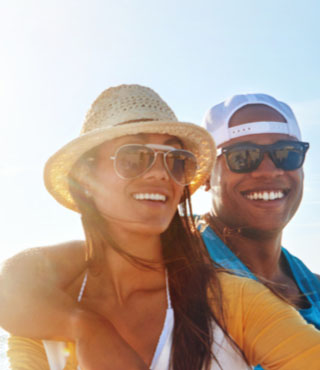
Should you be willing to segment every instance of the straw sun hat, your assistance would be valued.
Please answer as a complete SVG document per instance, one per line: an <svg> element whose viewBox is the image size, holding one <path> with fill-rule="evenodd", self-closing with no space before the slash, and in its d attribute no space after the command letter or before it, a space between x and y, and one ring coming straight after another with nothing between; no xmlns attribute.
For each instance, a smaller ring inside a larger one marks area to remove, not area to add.
<svg viewBox="0 0 320 370"><path fill-rule="evenodd" d="M189 186L191 195L209 177L215 158L215 145L211 136L206 130L192 123L179 122L171 109L152 89L138 85L122 85L104 90L93 103L87 114L79 137L68 143L52 156L46 163L44 173L45 184L47 189L55 199L67 208L78 211L69 189L69 180L68 175L74 164L83 154L106 141L124 136L145 133L167 134L178 137L183 141L185 149L189 150L196 155L198 163L198 169L192 182Z"/></svg>

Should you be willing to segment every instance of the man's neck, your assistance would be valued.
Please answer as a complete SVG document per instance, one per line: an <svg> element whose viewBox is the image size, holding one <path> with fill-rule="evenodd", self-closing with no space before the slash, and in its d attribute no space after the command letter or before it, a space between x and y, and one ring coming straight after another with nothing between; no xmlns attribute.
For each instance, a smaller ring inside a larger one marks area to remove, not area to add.
<svg viewBox="0 0 320 370"><path fill-rule="evenodd" d="M281 252L281 234L273 237L263 238L262 235L259 239L253 237L245 232L240 230L239 235L231 235L227 240L227 245L248 268L256 275L271 280L278 280L281 273L281 266L280 262Z"/></svg>
<svg viewBox="0 0 320 370"><path fill-rule="evenodd" d="M210 215L211 220L210 225L223 241L232 251L255 275L271 280L278 280L281 273L281 265L280 263L282 231L267 232L246 228L232 228L227 226L218 219L217 217Z"/></svg>
<svg viewBox="0 0 320 370"><path fill-rule="evenodd" d="M222 240L233 252L248 268L252 273L262 280L269 281L272 285L272 289L285 297L293 304L301 308L306 308L310 305L307 300L301 293L293 277L287 262L281 252L281 243L282 231L266 232L252 229L242 228L230 228L223 224L220 220L213 216L206 215L209 224Z"/></svg>

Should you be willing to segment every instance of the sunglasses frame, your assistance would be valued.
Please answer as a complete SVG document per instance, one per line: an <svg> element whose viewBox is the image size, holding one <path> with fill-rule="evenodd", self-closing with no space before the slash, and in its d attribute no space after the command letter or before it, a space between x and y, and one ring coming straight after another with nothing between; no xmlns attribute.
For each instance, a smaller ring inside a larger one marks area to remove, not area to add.
<svg viewBox="0 0 320 370"><path fill-rule="evenodd" d="M191 155L195 159L196 165L196 170L199 168L198 165L197 159L194 153L185 149L181 148L176 148L171 146L159 144L147 144L132 143L128 144L125 144L119 147L115 152L113 156L110 156L110 158L113 162L114 169L116 173L120 178L125 179L134 179L144 175L146 173L152 168L156 161L158 154L163 154L163 163L165 168L167 172L174 181L178 184L183 186L187 186L191 183L195 176L187 183L182 183L177 180L172 173L169 168L166 159L169 153L176 151L180 151L185 152ZM151 149L154 155L152 162L144 171L135 176L131 177L126 177L119 173L116 162L117 155L122 148L132 146L145 147ZM195 172L194 176L197 173Z"/></svg>
<svg viewBox="0 0 320 370"><path fill-rule="evenodd" d="M249 173L255 171L260 165L263 160L265 152L267 153L274 164L277 168L281 168L285 171L292 171L301 168L303 164L305 159L305 155L309 148L310 144L307 142L296 141L290 140L280 140L272 144L262 145L251 142L239 142L235 144L225 147L217 149L217 157L224 154L230 171L237 173ZM228 158L228 152L237 150L235 149L242 150L240 149L247 150L251 148L260 149L259 157L256 162L256 164L249 169L243 169L237 170L231 167ZM300 149L303 157L300 165L293 169L286 169L279 166L279 163L274 152L286 146L286 145L295 146Z"/></svg>

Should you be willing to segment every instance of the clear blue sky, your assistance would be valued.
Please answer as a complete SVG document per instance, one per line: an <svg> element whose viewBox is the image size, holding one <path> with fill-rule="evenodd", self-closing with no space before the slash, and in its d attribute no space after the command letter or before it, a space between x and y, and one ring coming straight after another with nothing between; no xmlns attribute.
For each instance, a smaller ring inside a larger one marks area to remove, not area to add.
<svg viewBox="0 0 320 370"><path fill-rule="evenodd" d="M1 0L0 5L0 87L1 109L0 220L1 224L0 243L0 260L26 247L51 244L65 240L83 238L78 216L57 204L45 191L42 179L42 169L47 158L66 142L78 135L85 113L98 94L107 87L123 83L138 83L152 87L167 101L181 120L200 123L204 113L210 106L238 92L261 92L268 93L290 104L299 119L304 139L312 143L305 166L306 180L304 200L297 214L284 233L284 245L304 260L315 271L320 272L319 229L320 198L319 191L320 179L319 150L320 130L320 42L320 1L272 0L267 1L249 0L168 1L142 0L85 1L81 0ZM209 209L210 199L200 194L195 198L195 209L200 212Z"/></svg>

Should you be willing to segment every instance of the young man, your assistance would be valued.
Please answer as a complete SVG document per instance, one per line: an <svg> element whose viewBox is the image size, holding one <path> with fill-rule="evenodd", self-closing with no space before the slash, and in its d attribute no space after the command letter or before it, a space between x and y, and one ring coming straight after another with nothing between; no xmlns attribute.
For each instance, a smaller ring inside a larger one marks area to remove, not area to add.
<svg viewBox="0 0 320 370"><path fill-rule="evenodd" d="M320 329L320 277L311 272L300 260L289 253L281 244L283 230L298 209L302 197L304 176L302 167L305 155L309 145L301 141L301 136L297 121L290 107L268 95L262 94L235 95L230 99L211 108L205 116L205 126L212 135L218 148L218 156L213 174L206 188L212 192L212 208L209 214L203 216L204 226L209 225L201 233L212 258L222 266L236 271L236 273L260 280L295 305L304 319Z"/></svg>

